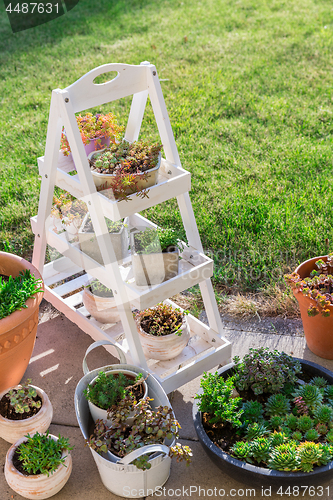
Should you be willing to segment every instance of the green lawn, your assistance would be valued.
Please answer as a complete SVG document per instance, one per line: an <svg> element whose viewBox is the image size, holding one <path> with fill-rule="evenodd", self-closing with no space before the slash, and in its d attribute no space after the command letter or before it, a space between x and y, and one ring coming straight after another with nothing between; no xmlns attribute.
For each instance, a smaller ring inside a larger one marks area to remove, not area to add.
<svg viewBox="0 0 333 500"><path fill-rule="evenodd" d="M221 284L235 287L242 291L259 289L280 282L284 272L306 258L333 250L332 134L333 130L333 9L332 2L323 0L255 1L204 0L200 2L171 0L139 1L80 0L79 4L65 16L36 28L12 35L3 5L0 14L0 96L1 101L0 188L0 248L30 257L33 243L29 217L37 212L40 181L35 159L44 153L51 89L65 87L96 66L111 62L137 64L146 59L156 65L183 167L192 173L191 198L204 246L216 261L215 280ZM147 216L162 225L171 224L181 229L181 220L173 200L146 212ZM130 104L129 98L100 109L115 112L124 125ZM148 108L141 133L156 138L157 132L152 113Z"/></svg>

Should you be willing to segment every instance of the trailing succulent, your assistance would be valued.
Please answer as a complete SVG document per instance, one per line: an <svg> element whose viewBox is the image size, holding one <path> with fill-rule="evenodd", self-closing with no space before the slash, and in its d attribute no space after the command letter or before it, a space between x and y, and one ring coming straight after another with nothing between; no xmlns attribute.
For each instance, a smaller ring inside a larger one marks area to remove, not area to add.
<svg viewBox="0 0 333 500"><path fill-rule="evenodd" d="M330 308L333 304L333 252L327 255L326 261L320 259L314 263L317 269L312 270L309 277L301 278L299 274L295 272L285 275L286 282L295 290L310 298L313 302L307 310L309 316L315 316L321 313L325 317L330 316Z"/></svg>
<svg viewBox="0 0 333 500"><path fill-rule="evenodd" d="M224 450L240 460L263 467L281 471L299 471L310 472L315 467L327 464L333 457L333 389L323 377L315 377L308 384L298 379L302 377L300 363L283 353L277 351L269 352L266 348L250 349L250 353L241 361L236 357L235 368L230 376L223 377L217 374L205 373L201 381L202 393L195 397L200 400L199 410L205 414L204 424L214 435L214 429L228 428L231 436L230 443Z"/></svg>

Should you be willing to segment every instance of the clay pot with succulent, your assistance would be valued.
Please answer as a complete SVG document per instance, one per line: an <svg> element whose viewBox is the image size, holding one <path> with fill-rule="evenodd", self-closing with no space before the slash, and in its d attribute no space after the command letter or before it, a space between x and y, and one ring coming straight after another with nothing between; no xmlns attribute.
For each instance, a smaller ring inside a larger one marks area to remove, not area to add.
<svg viewBox="0 0 333 500"><path fill-rule="evenodd" d="M110 409L115 408L127 395L131 395L132 406L127 418L132 419L135 406L141 399L147 397L148 393L148 387L141 373L137 374L130 370L120 369L118 370L102 371L93 379L84 392L84 394L87 400L92 417L95 422L99 419L105 420L109 426L113 426L113 418L108 417Z"/></svg>
<svg viewBox="0 0 333 500"><path fill-rule="evenodd" d="M32 385L30 378L24 383L12 388L7 392L0 394L0 436L8 442L13 443L28 433L38 432L45 432L51 423L53 414L53 409L50 401L46 393L41 389Z"/></svg>
<svg viewBox="0 0 333 500"><path fill-rule="evenodd" d="M187 320L187 316L188 312L164 303L160 303L153 307L140 311L135 314L135 318L140 339L144 353L146 357L158 360L167 360L175 358L181 353L188 343L190 336L190 332Z"/></svg>
<svg viewBox="0 0 333 500"><path fill-rule="evenodd" d="M107 190L107 194L110 198L118 200L128 200L130 195L134 193L138 196L143 198L148 196L148 188L157 183L158 172L161 162L161 153L162 145L158 144L151 144L143 140L130 143L126 141L110 145L110 147L100 152L91 153L88 157L93 178L96 186L98 190Z"/></svg>
<svg viewBox="0 0 333 500"><path fill-rule="evenodd" d="M194 422L199 439L208 455L221 469L251 485L275 485L319 484L329 477L332 469L333 449L333 430L332 426L333 410L333 374L318 365L293 358L282 352L270 351L266 348L250 349L250 353L241 360L236 356L233 363L215 373L204 373L201 382L201 389L197 396L193 411Z"/></svg>
<svg viewBox="0 0 333 500"><path fill-rule="evenodd" d="M128 217L123 220L115 221L105 218L108 231L110 244L113 248L117 262L121 265L128 252L128 240L127 227ZM89 213L87 213L83 220L80 228L78 234L80 249L101 265L103 263L102 256L98 245L91 218Z"/></svg>
<svg viewBox="0 0 333 500"><path fill-rule="evenodd" d="M105 115L100 113L93 114L87 112L84 116L80 114L76 117L77 123L85 149L87 156L92 152L101 149L106 146L109 146L110 142L114 143L120 136L124 129L118 125L116 117L111 112ZM61 138L61 151L65 156L69 156L71 152L70 146L64 129L64 127Z"/></svg>
<svg viewBox="0 0 333 500"><path fill-rule="evenodd" d="M60 491L68 480L72 469L72 459L69 451L73 449L69 444L69 440L61 436L57 437L50 434L41 434L37 432L35 434L26 436L18 440L7 452L5 466L5 477L8 484L13 490L24 498L33 499L45 499L54 495Z"/></svg>
<svg viewBox="0 0 333 500"><path fill-rule="evenodd" d="M308 260L299 265L294 272L285 276L286 281L290 285L295 296L299 304L306 342L310 350L315 354L326 359L333 359L333 253L326 256L316 257Z"/></svg>
<svg viewBox="0 0 333 500"><path fill-rule="evenodd" d="M38 322L38 315L39 305L43 296L43 282L40 274L36 268L26 260L12 254L0 251L0 393L6 391L20 382L28 365L35 342Z"/></svg>
<svg viewBox="0 0 333 500"><path fill-rule="evenodd" d="M91 279L84 287L82 298L83 304L92 317L102 323L116 323L120 321L120 317L114 296L113 291L105 286L98 279Z"/></svg>
<svg viewBox="0 0 333 500"><path fill-rule="evenodd" d="M179 254L184 248L184 244L181 240L178 232L170 228L149 227L139 231L131 232L132 267L136 285L143 286L159 284L173 278L178 275L179 269Z"/></svg>

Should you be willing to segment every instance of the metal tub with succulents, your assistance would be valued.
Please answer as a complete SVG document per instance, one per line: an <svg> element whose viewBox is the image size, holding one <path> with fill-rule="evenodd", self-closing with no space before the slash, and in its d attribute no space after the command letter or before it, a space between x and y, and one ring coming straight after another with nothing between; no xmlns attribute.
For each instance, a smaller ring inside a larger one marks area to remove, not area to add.
<svg viewBox="0 0 333 500"><path fill-rule="evenodd" d="M253 486L321 485L333 476L333 373L313 363L295 358L276 350L272 352L266 348L250 349L250 353L241 360L235 356L234 362L214 373L205 373L201 381L201 388L195 399L193 410L194 423L198 437L206 452L218 467L236 479Z"/></svg>

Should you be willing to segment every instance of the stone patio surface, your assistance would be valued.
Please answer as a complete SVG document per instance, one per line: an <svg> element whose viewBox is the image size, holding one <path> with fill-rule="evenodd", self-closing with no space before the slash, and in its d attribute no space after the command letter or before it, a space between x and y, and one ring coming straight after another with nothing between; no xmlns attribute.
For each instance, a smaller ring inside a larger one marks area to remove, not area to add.
<svg viewBox="0 0 333 500"><path fill-rule="evenodd" d="M52 402L54 413L50 431L54 434L60 434L69 438L72 445L73 469L70 479L63 489L53 497L57 500L117 500L121 498L108 491L102 483L90 450L84 446L84 441L76 419L73 401L76 385L83 375L82 362L86 350L93 340L64 316L56 311L43 300L40 313L40 320L34 352L24 378L31 378L34 384L45 390ZM188 467L173 460L171 474L162 493L154 497L173 500L184 498L198 499L207 498L264 498L269 497L274 500L289 498L302 498L307 500L317 498L327 500L333 497L333 479L328 483L321 485L325 488L323 495L318 487L313 495L294 492L282 495L277 494L277 488L266 489L263 493L261 488L254 489L232 479L221 471L206 455L197 439L192 420L192 409L193 399L199 388L200 378L196 378L169 395L177 418L181 425L180 442L190 446L193 451L192 464ZM248 352L249 347L267 346L268 348L282 350L289 354L315 362L333 371L333 362L319 358L310 352L303 336L291 330L289 335L257 332L226 328L224 336L233 343L233 355L242 356ZM0 438L0 500L18 500L22 497L8 487L3 472L6 453L10 445ZM117 362L102 346L89 354L88 363L90 370Z"/></svg>

